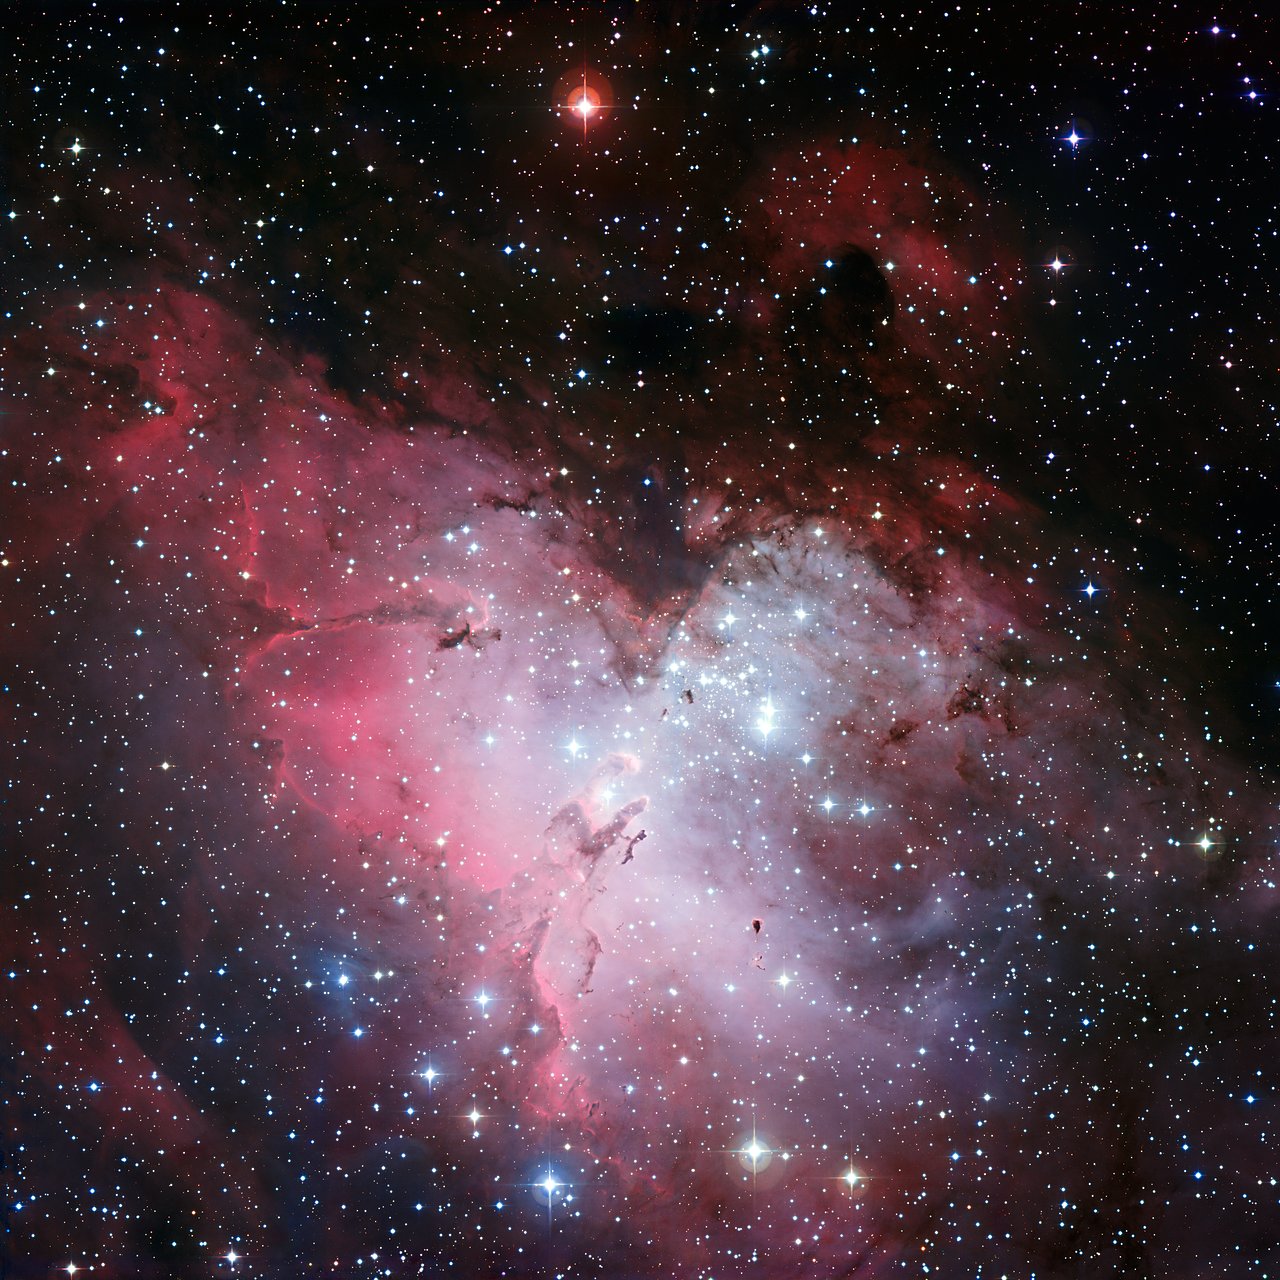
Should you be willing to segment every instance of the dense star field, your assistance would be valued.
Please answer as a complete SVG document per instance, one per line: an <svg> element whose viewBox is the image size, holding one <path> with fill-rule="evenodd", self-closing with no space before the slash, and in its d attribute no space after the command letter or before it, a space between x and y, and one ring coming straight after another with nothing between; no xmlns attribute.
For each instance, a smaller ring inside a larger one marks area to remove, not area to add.
<svg viewBox="0 0 1280 1280"><path fill-rule="evenodd" d="M17 5L8 12L0 412L3 770L3 1168L8 1274L119 1277L1084 1277L1279 1276L1276 804L1277 122L1280 38L1270 18L1179 4L869 8L827 4L254 5L227 16L176 4Z"/></svg>

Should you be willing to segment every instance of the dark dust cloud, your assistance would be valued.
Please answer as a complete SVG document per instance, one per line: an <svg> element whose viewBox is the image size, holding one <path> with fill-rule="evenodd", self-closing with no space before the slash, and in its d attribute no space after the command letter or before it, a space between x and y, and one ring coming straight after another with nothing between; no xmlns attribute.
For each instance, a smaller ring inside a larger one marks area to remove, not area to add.
<svg viewBox="0 0 1280 1280"><path fill-rule="evenodd" d="M6 94L0 559L4 729L4 1192L10 1274L142 1277L1258 1277L1278 1275L1275 613L1277 32L1267 18L1174 6L864 8L849 4L256 5L215 17L180 4L13 8Z"/></svg>

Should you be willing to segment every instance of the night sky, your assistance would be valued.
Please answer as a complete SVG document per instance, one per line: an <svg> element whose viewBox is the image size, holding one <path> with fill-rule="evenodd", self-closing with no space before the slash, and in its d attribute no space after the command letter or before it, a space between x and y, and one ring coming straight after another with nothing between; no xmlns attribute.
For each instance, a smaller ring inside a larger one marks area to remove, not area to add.
<svg viewBox="0 0 1280 1280"><path fill-rule="evenodd" d="M3 1217L8 1274L23 1277L926 1277L986 1279L1280 1277L1277 529L1280 29L1268 16L1188 4L650 4L262 4L227 13L174 3L8 7L0 186L0 586Z"/></svg>

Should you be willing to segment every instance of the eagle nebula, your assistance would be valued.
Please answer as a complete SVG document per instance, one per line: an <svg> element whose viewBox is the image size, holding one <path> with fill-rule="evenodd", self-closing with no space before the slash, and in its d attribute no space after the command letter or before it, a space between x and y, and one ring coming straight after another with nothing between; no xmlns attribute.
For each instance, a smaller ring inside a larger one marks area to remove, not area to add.
<svg viewBox="0 0 1280 1280"><path fill-rule="evenodd" d="M1265 1277L1278 1275L1275 803L1274 279L1275 34L1261 18L1203 26L1177 6L1071 16L954 5L881 13L846 4L251 6L235 16L110 3L25 10L8 74L2 372L3 940L6 1263L12 1276L907 1277Z"/></svg>

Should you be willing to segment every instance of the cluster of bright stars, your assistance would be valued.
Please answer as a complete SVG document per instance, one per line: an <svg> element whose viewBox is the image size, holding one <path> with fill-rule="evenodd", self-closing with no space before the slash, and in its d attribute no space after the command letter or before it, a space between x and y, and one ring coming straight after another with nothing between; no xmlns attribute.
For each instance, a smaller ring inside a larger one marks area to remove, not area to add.
<svg viewBox="0 0 1280 1280"><path fill-rule="evenodd" d="M753 1133L750 1141L737 1152L750 1167L753 1173L759 1172L769 1161L776 1152L765 1144ZM862 1177L851 1165L840 1178L851 1191L862 1182ZM788 1157L788 1153L782 1151L781 1155L785 1161Z"/></svg>
<svg viewBox="0 0 1280 1280"><path fill-rule="evenodd" d="M853 810L865 819L876 810L863 799ZM840 805L828 795L821 803L820 806L828 816ZM803 757L806 764L809 760Z"/></svg>
<svg viewBox="0 0 1280 1280"><path fill-rule="evenodd" d="M776 708L771 698L766 698L762 705L756 726L762 737L767 741L770 735L776 727L775 721L776 713Z"/></svg>

